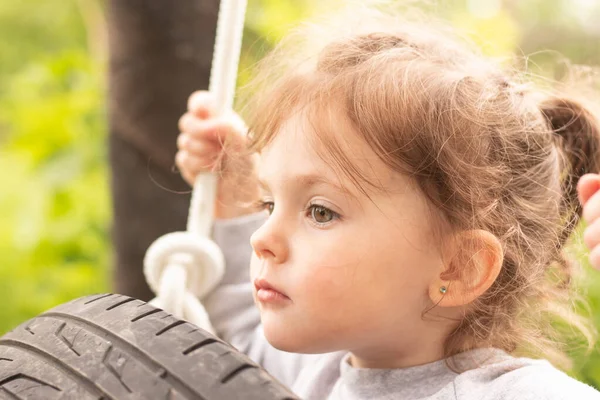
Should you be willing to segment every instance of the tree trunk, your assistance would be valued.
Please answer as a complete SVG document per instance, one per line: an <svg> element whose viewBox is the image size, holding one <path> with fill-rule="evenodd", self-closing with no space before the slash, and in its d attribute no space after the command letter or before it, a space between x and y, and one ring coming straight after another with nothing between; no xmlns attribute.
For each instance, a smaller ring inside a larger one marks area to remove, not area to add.
<svg viewBox="0 0 600 400"><path fill-rule="evenodd" d="M109 78L109 150L112 175L113 223L113 242L115 251L114 288L116 292L147 300L153 296L143 276L143 257L148 247L155 239L168 232L185 230L191 191L173 168L178 131L177 123L180 116L185 112L187 99L193 90L206 89L208 85L218 10L218 0L108 0L108 22L110 55Z"/></svg>

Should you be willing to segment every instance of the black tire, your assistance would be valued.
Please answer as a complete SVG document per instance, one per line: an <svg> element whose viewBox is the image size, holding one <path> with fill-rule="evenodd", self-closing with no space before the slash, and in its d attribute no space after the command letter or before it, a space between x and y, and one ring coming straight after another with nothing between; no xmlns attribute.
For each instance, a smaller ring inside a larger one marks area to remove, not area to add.
<svg viewBox="0 0 600 400"><path fill-rule="evenodd" d="M86 400L164 399L174 400L187 399L226 400L231 399L290 400L298 398L252 361L228 344L194 325L177 318L140 300L121 295L105 294L85 297L59 306L26 322L0 338L0 399Z"/></svg>

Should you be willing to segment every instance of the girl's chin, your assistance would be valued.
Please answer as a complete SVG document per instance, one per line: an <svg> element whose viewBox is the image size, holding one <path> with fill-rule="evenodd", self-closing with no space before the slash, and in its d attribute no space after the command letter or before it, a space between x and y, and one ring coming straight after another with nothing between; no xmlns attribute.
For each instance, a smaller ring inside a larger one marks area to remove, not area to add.
<svg viewBox="0 0 600 400"><path fill-rule="evenodd" d="M265 337L270 344L277 349L283 351L295 353L302 353L306 352L306 341L301 328L294 326L296 325L279 316L275 315L267 310L265 311L261 311L261 318Z"/></svg>
<svg viewBox="0 0 600 400"><path fill-rule="evenodd" d="M325 353L337 350L332 348L326 344L321 343L318 328L315 330L307 331L308 326L298 326L292 323L287 322L282 317L275 320L271 316L261 313L263 325L264 334L268 342L275 348L279 350L292 353L315 354Z"/></svg>

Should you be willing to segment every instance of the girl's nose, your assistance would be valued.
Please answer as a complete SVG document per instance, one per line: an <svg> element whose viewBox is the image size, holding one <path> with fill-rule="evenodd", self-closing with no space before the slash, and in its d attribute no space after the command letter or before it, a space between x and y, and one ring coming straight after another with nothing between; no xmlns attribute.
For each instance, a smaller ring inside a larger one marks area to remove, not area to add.
<svg viewBox="0 0 600 400"><path fill-rule="evenodd" d="M259 259L266 259L279 264L285 262L288 257L288 244L280 226L272 215L251 237L251 244L255 253Z"/></svg>

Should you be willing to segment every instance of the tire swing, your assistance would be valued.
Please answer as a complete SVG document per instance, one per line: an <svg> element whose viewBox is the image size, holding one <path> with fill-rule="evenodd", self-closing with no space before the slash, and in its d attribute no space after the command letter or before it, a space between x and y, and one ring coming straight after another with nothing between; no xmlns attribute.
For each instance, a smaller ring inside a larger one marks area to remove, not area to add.
<svg viewBox="0 0 600 400"><path fill-rule="evenodd" d="M216 286L223 276L224 262L220 249L209 239L216 189L216 177L210 173L198 177L194 187L188 218L187 232L170 233L160 238L149 247L144 262L144 272L157 297L149 303L131 297L113 294L94 295L77 299L54 308L22 324L0 338L0 400L38 399L43 400L123 400L127 399L208 400L295 400L296 396L246 356L215 336L206 312L199 300ZM213 92L217 100L217 111L222 112L232 107L246 4L246 0L221 0L209 90Z"/></svg>

